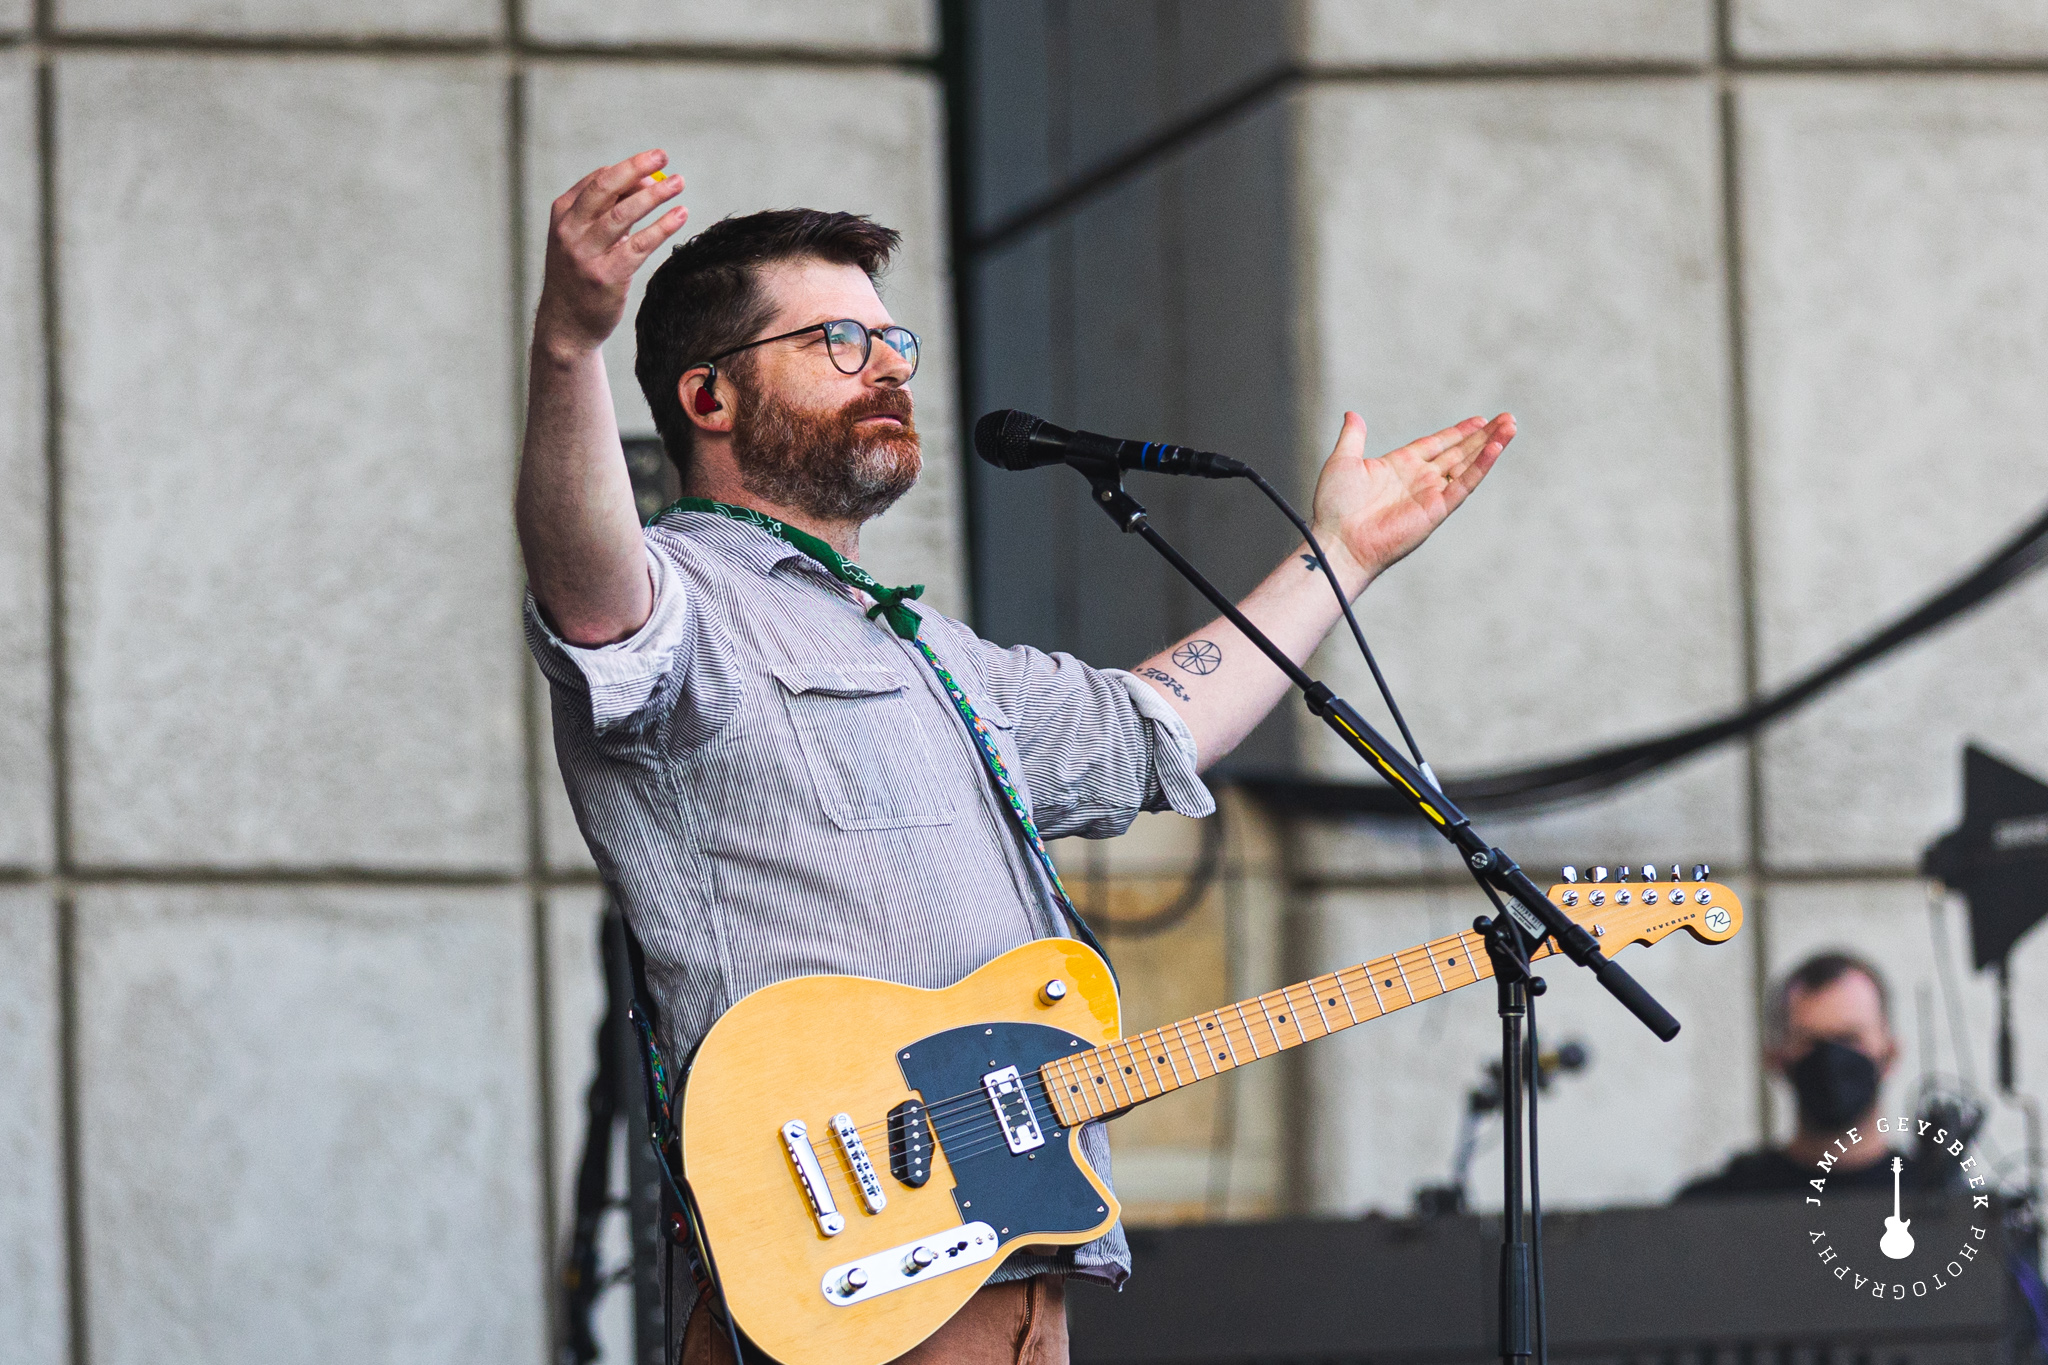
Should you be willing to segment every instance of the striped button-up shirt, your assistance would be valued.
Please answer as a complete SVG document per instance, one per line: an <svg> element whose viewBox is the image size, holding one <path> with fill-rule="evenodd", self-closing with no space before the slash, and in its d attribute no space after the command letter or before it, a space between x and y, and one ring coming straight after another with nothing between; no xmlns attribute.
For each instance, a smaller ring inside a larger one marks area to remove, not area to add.
<svg viewBox="0 0 2048 1365"><path fill-rule="evenodd" d="M563 642L527 598L528 642L550 684L556 748L569 796L596 863L642 943L668 1058L686 1058L722 1012L753 990L793 976L826 973L865 975L923 988L945 988L1021 942L1065 933L1047 883L966 727L916 648L865 614L865 602L815 561L764 530L713 513L668 511L645 529L655 600L650 620L629 640L589 650ZM1145 682L1059 654L992 645L958 622L918 606L922 637L970 696L1043 835L1104 837L1123 832L1140 810L1213 811L1186 725ZM1119 1283L1129 1268L1121 1227L1073 1253L1072 1269ZM1083 1130L1084 1152L1107 1180L1109 1147L1099 1124ZM1018 1254L995 1276L1001 1280L1056 1267L1057 1262Z"/></svg>

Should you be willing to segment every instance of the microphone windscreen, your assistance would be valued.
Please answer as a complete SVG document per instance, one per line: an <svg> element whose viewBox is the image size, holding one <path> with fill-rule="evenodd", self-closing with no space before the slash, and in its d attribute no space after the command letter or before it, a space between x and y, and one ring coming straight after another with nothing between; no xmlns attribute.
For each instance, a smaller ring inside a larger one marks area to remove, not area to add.
<svg viewBox="0 0 2048 1365"><path fill-rule="evenodd" d="M1034 459L1030 446L1030 436L1043 420L1018 410L1005 409L985 413L974 426L973 441L977 454L987 462L1007 470L1022 470L1036 467L1041 461Z"/></svg>

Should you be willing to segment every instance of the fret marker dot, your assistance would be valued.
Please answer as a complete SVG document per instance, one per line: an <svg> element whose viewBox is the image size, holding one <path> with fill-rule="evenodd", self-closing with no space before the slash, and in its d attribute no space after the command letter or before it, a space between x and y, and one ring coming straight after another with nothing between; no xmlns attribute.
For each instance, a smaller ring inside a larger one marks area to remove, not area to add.
<svg viewBox="0 0 2048 1365"><path fill-rule="evenodd" d="M1393 984L1393 980L1389 979L1384 983L1389 989Z"/></svg>
<svg viewBox="0 0 2048 1365"><path fill-rule="evenodd" d="M1220 1061L1225 1059L1226 1055L1224 1052L1216 1054L1218 1060Z"/></svg>

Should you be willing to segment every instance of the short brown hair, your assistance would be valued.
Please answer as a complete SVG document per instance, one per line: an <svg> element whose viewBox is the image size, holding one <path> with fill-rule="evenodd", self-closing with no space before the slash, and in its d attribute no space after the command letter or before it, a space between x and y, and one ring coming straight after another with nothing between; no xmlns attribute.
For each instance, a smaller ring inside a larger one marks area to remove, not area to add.
<svg viewBox="0 0 2048 1365"><path fill-rule="evenodd" d="M758 283L763 266L807 258L860 267L872 280L878 278L901 239L898 233L859 214L789 208L728 217L677 246L649 279L635 322L637 348L635 372L670 460L686 470L696 428L682 410L677 388L684 372L723 351L745 343L770 320L771 308Z"/></svg>
<svg viewBox="0 0 2048 1365"><path fill-rule="evenodd" d="M1765 1024L1767 1046L1782 1046L1788 1033L1791 999L1794 992L1811 993L1823 990L1851 972L1860 973L1870 980L1876 989L1882 1017L1890 1024L1889 992L1887 983L1876 967L1864 958L1835 949L1808 958L1790 971L1776 986L1768 1002Z"/></svg>

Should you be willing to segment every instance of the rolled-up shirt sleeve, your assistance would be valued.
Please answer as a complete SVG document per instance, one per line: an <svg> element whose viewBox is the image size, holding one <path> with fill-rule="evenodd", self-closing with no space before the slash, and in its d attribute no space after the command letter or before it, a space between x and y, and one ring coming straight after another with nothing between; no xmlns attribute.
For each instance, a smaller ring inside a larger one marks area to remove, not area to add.
<svg viewBox="0 0 2048 1365"><path fill-rule="evenodd" d="M680 573L658 541L648 540L647 549L654 600L649 620L629 638L602 646L581 647L564 640L546 620L530 590L525 598L524 617L529 649L558 694L581 705L593 732L602 735L630 726L649 712L650 703L665 680L687 667L691 635L687 597Z"/></svg>
<svg viewBox="0 0 2048 1365"><path fill-rule="evenodd" d="M1183 720L1148 684L1124 670L1095 668L1066 653L1047 653L1023 645L1006 649L971 636L979 669L992 697L1010 719L1034 818L1045 836L1109 837L1123 832L1140 811L1171 811L1200 818L1215 811L1214 799L1198 775L1196 743Z"/></svg>

